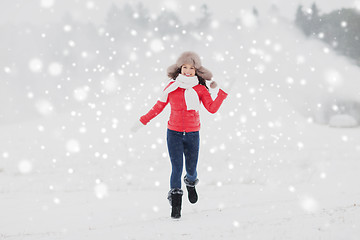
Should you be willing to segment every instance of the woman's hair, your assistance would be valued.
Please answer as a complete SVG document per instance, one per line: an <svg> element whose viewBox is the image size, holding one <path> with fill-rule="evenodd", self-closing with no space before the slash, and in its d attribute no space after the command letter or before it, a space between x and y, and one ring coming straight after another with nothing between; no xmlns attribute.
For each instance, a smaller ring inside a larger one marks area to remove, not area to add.
<svg viewBox="0 0 360 240"><path fill-rule="evenodd" d="M208 91L209 89L206 84L206 80L201 77L196 73L195 74L197 77L199 81L199 84L205 86ZM176 80L176 79L181 72L181 68L178 68L177 71L176 70L173 74L172 73L170 77L172 78L170 79Z"/></svg>
<svg viewBox="0 0 360 240"><path fill-rule="evenodd" d="M200 76L196 74L197 77L199 81L199 85L200 84L205 86L208 91L209 89L206 84L206 80L201 77Z"/></svg>

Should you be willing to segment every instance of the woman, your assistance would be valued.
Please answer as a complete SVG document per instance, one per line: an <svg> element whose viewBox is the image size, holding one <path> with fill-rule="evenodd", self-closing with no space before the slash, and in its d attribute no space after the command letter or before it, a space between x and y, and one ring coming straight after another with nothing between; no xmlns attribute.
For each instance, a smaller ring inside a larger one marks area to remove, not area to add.
<svg viewBox="0 0 360 240"><path fill-rule="evenodd" d="M183 192L181 189L181 177L183 169L183 156L185 156L185 163L186 173L184 180L188 193L188 198L191 203L197 203L198 197L195 186L199 181L197 177L197 166L199 150L199 140L200 120L199 113L200 103L202 102L205 108L211 113L217 112L227 95L224 91L220 89L215 100L212 99L210 94L206 85L206 80L210 81L212 77L212 73L201 65L200 57L195 52L184 52L178 59L176 63L167 69L168 75L172 81L166 87L163 92L161 97L149 112L141 117L139 122L131 129L135 131L141 126L145 125L152 119L162 112L166 105L170 102L171 108L170 118L168 122L167 139L168 150L172 166L172 171L170 179L170 190L168 194L168 198L172 207L171 218L180 218ZM211 82L211 87L216 87L216 82Z"/></svg>

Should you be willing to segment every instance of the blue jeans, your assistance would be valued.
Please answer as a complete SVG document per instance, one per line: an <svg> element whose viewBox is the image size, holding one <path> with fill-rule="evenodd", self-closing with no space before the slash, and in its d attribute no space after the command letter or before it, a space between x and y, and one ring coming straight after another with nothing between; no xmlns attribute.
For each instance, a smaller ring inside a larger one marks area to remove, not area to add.
<svg viewBox="0 0 360 240"><path fill-rule="evenodd" d="M193 132L179 132L168 129L167 132L167 141L168 149L172 167L172 171L170 179L170 189L177 188L181 189L181 177L183 169L183 156L185 156L185 160L186 176L189 181L195 181L197 178L197 166L199 151L199 131Z"/></svg>

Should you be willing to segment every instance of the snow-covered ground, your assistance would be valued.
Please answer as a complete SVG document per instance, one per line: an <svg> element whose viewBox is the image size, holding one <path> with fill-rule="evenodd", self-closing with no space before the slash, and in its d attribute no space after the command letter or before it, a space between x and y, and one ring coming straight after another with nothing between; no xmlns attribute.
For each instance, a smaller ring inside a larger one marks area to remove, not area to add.
<svg viewBox="0 0 360 240"><path fill-rule="evenodd" d="M39 117L26 118L11 124L0 125L0 214L0 239L229 239L360 239L360 191L358 187L360 164L360 128L333 128L328 126L329 118L338 112L335 100L359 101L360 69L336 54L320 41L305 38L291 23L271 11L257 18L250 16L251 9L243 12L241 24L215 22L209 35L190 35L189 40L173 48L157 49L150 60L146 56L146 50L154 50L153 46L140 50L136 62L140 76L131 79L129 86L121 86L126 74L115 77L116 86L120 85L121 89L82 106L76 105L69 111L55 111L47 105L51 98L30 110L40 112ZM213 71L216 81L230 94L219 111L214 116L201 109L201 146L198 171L200 180L198 187L199 202L193 206L184 198L182 219L174 221L169 217L170 207L166 198L169 187L170 166L165 137L169 107L148 125L135 134L129 130L138 117L150 110L166 81L165 70L181 52L186 50L196 50L203 58L203 65ZM78 85L74 85L74 98L86 102L88 90L78 91Z"/></svg>

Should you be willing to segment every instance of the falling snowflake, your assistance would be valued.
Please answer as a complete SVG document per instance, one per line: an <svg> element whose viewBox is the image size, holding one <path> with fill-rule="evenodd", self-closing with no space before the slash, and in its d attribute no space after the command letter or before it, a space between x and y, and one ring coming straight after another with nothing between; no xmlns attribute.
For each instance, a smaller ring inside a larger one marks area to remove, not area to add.
<svg viewBox="0 0 360 240"><path fill-rule="evenodd" d="M243 10L241 13L241 20L244 26L248 28L252 28L256 27L257 23L257 19L253 14L251 11L247 11Z"/></svg>
<svg viewBox="0 0 360 240"><path fill-rule="evenodd" d="M11 73L11 68L9 67L4 67L4 72L7 73Z"/></svg>
<svg viewBox="0 0 360 240"><path fill-rule="evenodd" d="M296 190L294 186L289 186L288 190L291 192L295 192L295 190Z"/></svg>
<svg viewBox="0 0 360 240"><path fill-rule="evenodd" d="M79 140L71 139L66 142L66 150L71 153L76 153L80 152L80 143L77 141Z"/></svg>
<svg viewBox="0 0 360 240"><path fill-rule="evenodd" d="M63 68L62 64L61 64L57 62L54 62L50 64L48 68L48 71L51 76L57 76L61 74L63 69Z"/></svg>
<svg viewBox="0 0 360 240"><path fill-rule="evenodd" d="M6 158L10 158L8 157L10 156L8 152L3 152L2 157L6 159Z"/></svg>
<svg viewBox="0 0 360 240"><path fill-rule="evenodd" d="M43 64L41 60L37 58L34 58L30 60L28 65L30 70L35 73L41 72L43 67Z"/></svg>
<svg viewBox="0 0 360 240"><path fill-rule="evenodd" d="M104 198L108 197L109 193L108 192L108 186L104 183L97 183L94 188L94 192L96 197L99 199L104 199Z"/></svg>
<svg viewBox="0 0 360 240"><path fill-rule="evenodd" d="M63 28L64 31L66 32L70 32L72 30L72 26L70 25L65 25Z"/></svg>
<svg viewBox="0 0 360 240"><path fill-rule="evenodd" d="M159 212L159 207L157 206L153 206L153 211L155 212Z"/></svg>
<svg viewBox="0 0 360 240"><path fill-rule="evenodd" d="M94 9L95 7L95 3L92 1L88 1L86 4L87 9Z"/></svg>
<svg viewBox="0 0 360 240"><path fill-rule="evenodd" d="M112 93L116 91L118 89L119 85L118 81L117 80L114 75L116 74L110 74L106 79L102 81L103 90L107 93Z"/></svg>
<svg viewBox="0 0 360 240"><path fill-rule="evenodd" d="M42 8L49 8L53 7L54 3L55 5L55 0L41 0L40 5Z"/></svg>
<svg viewBox="0 0 360 240"><path fill-rule="evenodd" d="M309 213L311 213L315 212L319 209L319 205L318 203L313 197L309 196L302 196L300 200L300 205L303 210Z"/></svg>
<svg viewBox="0 0 360 240"><path fill-rule="evenodd" d="M300 65L300 64L304 64L305 62L305 57L301 55L299 55L298 57L297 55L296 62L296 63Z"/></svg>
<svg viewBox="0 0 360 240"><path fill-rule="evenodd" d="M76 88L73 93L73 97L75 98L75 100L82 102L80 101L85 101L87 99L90 88L87 86L81 86L83 87Z"/></svg>
<svg viewBox="0 0 360 240"><path fill-rule="evenodd" d="M326 70L324 73L324 77L326 82L332 87L337 87L341 85L342 85L343 81L343 77L342 77L341 73L336 70L330 69L332 70Z"/></svg>
<svg viewBox="0 0 360 240"><path fill-rule="evenodd" d="M28 160L23 160L18 163L18 168L19 172L23 174L27 174L31 172L33 168L32 163Z"/></svg>
<svg viewBox="0 0 360 240"><path fill-rule="evenodd" d="M40 99L35 103L35 107L38 112L39 113L44 116L48 116L52 114L54 112L54 108L51 102L45 99Z"/></svg>
<svg viewBox="0 0 360 240"><path fill-rule="evenodd" d="M59 198L54 198L53 201L55 204L59 205L61 202Z"/></svg>
<svg viewBox="0 0 360 240"><path fill-rule="evenodd" d="M163 42L159 39L155 39L151 41L150 46L151 50L156 53L161 52L163 50L164 50Z"/></svg>
<svg viewBox="0 0 360 240"><path fill-rule="evenodd" d="M233 226L237 228L241 226L240 225L238 221L233 221Z"/></svg>

